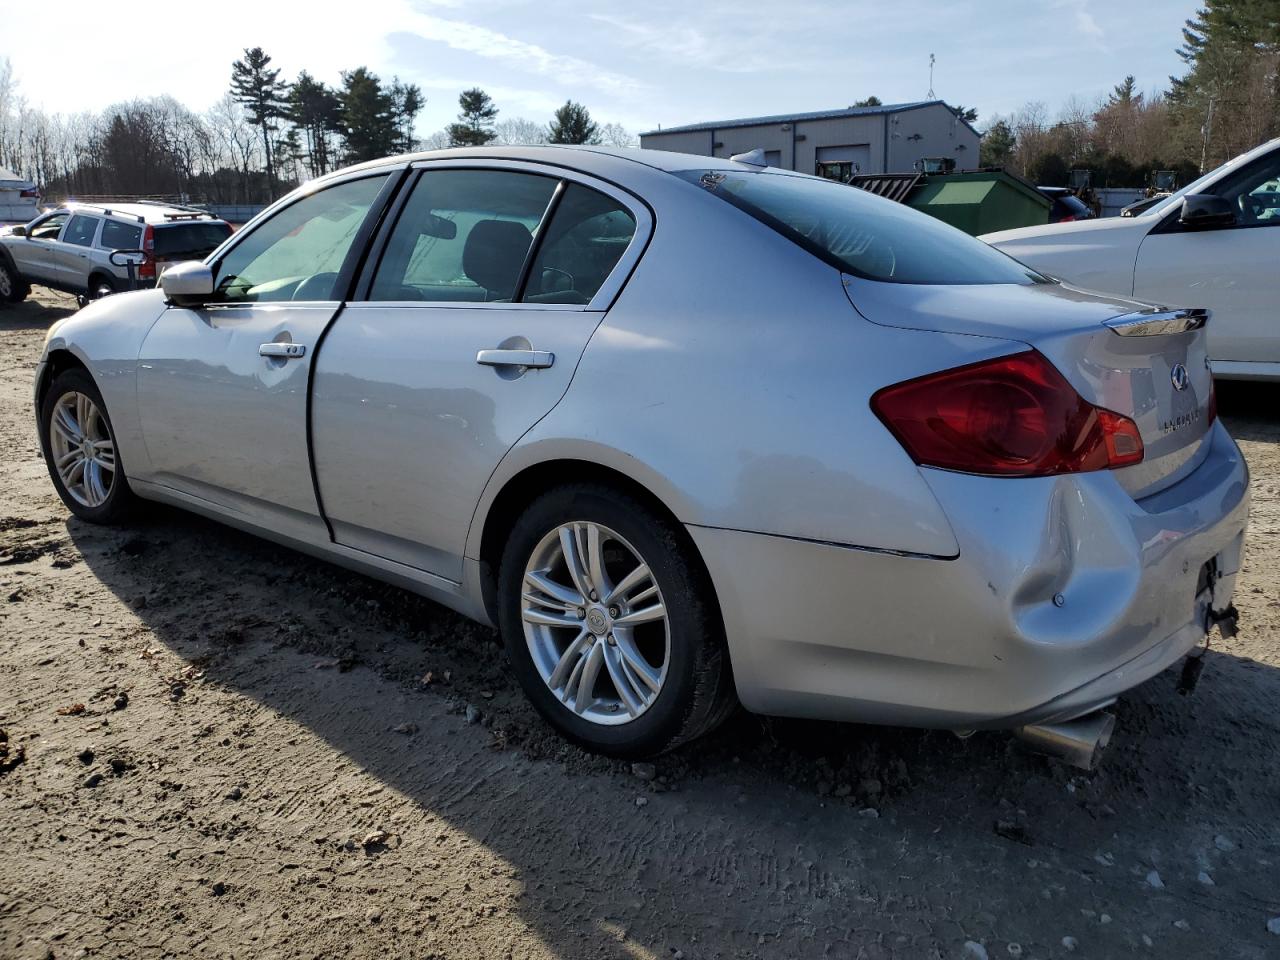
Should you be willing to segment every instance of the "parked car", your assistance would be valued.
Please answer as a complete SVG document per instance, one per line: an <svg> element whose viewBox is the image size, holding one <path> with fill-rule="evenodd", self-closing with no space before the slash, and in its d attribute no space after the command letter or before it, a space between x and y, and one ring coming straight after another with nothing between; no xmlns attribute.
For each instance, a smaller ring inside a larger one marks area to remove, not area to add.
<svg viewBox="0 0 1280 960"><path fill-rule="evenodd" d="M138 499L175 504L419 592L501 631L511 669L537 709L570 740L618 756L652 755L708 731L739 702L755 712L958 729L1007 728L1087 765L1110 733L1105 704L1193 651L1216 618L1229 621L1248 508L1246 465L1215 413L1200 310L1169 311L1058 284L934 218L848 186L741 161L605 148L532 147L459 149L374 162L319 179L279 201L201 262L170 267L155 290L99 300L52 329L34 379L39 432L53 485L73 514L92 523L123 523Z"/></svg>
<svg viewBox="0 0 1280 960"><path fill-rule="evenodd" d="M1280 255L1280 142L1277 138L1233 160L1134 216L1043 227L1033 227L984 235L982 239L1033 268L1089 289L1176 305L1183 304L1209 308L1214 316L1208 327L1208 343L1214 376L1230 379L1280 380L1280 326L1277 322L1275 271Z"/></svg>
<svg viewBox="0 0 1280 960"><path fill-rule="evenodd" d="M135 283L143 287L154 286L157 275L171 263L203 258L232 233L232 226L206 212L191 208L142 202L106 206L78 203L64 205L41 215L28 224L0 230L0 301L16 302L25 298L34 283L93 300L130 287L128 266L110 259L113 251L141 251L135 257Z"/></svg>
<svg viewBox="0 0 1280 960"><path fill-rule="evenodd" d="M39 189L35 183L10 170L0 168L0 224L7 222L27 222L35 216L40 199Z"/></svg>
<svg viewBox="0 0 1280 960"><path fill-rule="evenodd" d="M1073 222L1079 220L1091 219L1095 217L1093 210L1068 188L1062 187L1041 187L1036 188L1052 201L1053 205L1050 210L1047 223Z"/></svg>
<svg viewBox="0 0 1280 960"><path fill-rule="evenodd" d="M1131 217L1136 216L1149 210L1170 196L1170 193L1162 192L1149 197L1144 198L1127 205L1121 209L1120 216L1125 217Z"/></svg>

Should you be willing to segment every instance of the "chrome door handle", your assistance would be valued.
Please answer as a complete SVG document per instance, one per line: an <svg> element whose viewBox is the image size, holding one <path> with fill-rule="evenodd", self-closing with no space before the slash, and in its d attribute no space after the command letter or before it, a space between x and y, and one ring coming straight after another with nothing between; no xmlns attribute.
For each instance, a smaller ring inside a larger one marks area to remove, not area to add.
<svg viewBox="0 0 1280 960"><path fill-rule="evenodd" d="M261 344L258 351L260 356L264 357L284 359L291 359L303 357L306 351L305 345L295 343L274 341L267 343Z"/></svg>
<svg viewBox="0 0 1280 960"><path fill-rule="evenodd" d="M539 369L552 367L554 360L554 354L546 351L510 349L491 349L477 351L476 360L478 364L498 367L509 366L516 366Z"/></svg>

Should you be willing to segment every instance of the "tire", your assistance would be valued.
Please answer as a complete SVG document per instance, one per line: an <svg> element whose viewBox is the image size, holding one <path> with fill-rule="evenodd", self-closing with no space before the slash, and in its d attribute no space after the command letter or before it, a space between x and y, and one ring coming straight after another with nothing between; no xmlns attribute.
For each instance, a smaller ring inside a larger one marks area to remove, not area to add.
<svg viewBox="0 0 1280 960"><path fill-rule="evenodd" d="M88 371L74 366L58 374L50 386L41 405L40 422L42 445L49 474L60 497L73 514L88 522L106 525L120 524L127 519L136 501L115 448L115 435L102 397ZM86 438L81 422L88 424L87 439L93 442L91 459L87 462L83 456L66 464L64 472L58 469L58 458L73 457L76 449L87 450L76 444ZM104 441L110 442L109 449L102 446ZM105 468L108 460L114 467Z"/></svg>
<svg viewBox="0 0 1280 960"><path fill-rule="evenodd" d="M668 751L709 731L731 713L736 702L722 625L709 582L682 531L632 496L604 486L584 484L556 488L534 501L514 525L499 567L499 624L511 669L535 708L566 738L589 750L621 758L641 758ZM601 578L620 592L616 598L589 594ZM564 558L567 539L583 573L575 578ZM592 676L591 688L583 694L583 677ZM578 608L576 599L586 593L587 605ZM654 620L655 605L666 615ZM588 557L600 558L593 568Z"/></svg>
<svg viewBox="0 0 1280 960"><path fill-rule="evenodd" d="M24 281L11 262L4 257L0 257L0 303L18 303L25 299L30 292L30 286Z"/></svg>
<svg viewBox="0 0 1280 960"><path fill-rule="evenodd" d="M103 274L94 274L89 279L84 298L87 303L116 293L118 289L115 279Z"/></svg>

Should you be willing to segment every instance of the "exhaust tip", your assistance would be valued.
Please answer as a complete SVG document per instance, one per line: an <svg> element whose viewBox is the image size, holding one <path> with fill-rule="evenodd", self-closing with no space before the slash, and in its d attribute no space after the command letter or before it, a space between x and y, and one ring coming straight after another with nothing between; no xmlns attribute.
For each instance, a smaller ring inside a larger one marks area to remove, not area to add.
<svg viewBox="0 0 1280 960"><path fill-rule="evenodd" d="M1036 751L1064 760L1081 769L1090 770L1095 768L1102 752L1109 743L1115 729L1115 716L1100 710L1071 720L1052 724L1030 725L1015 728L1014 735Z"/></svg>

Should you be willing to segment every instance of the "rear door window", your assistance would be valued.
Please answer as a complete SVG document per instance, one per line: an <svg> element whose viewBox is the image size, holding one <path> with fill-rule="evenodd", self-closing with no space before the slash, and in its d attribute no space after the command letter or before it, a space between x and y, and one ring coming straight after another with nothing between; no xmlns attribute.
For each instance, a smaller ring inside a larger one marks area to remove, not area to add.
<svg viewBox="0 0 1280 960"><path fill-rule="evenodd" d="M62 238L64 242L87 247L92 246L93 242L100 220L95 217L80 215L75 215L71 219Z"/></svg>
<svg viewBox="0 0 1280 960"><path fill-rule="evenodd" d="M820 179L768 173L743 173L720 170L690 170L677 175L739 209L841 271L864 279L909 284L1026 284L1046 281L1037 273L977 239L926 214L854 187Z"/></svg>
<svg viewBox="0 0 1280 960"><path fill-rule="evenodd" d="M527 302L586 305L590 302L624 254L636 231L636 219L621 203L597 191L578 184L569 183L540 241L522 301Z"/></svg>
<svg viewBox="0 0 1280 960"><path fill-rule="evenodd" d="M559 182L555 177L495 170L444 169L424 172L418 180L397 221L375 275L368 299L382 301L443 301L510 302L515 294L533 239Z"/></svg>
<svg viewBox="0 0 1280 960"><path fill-rule="evenodd" d="M117 221L105 220L97 246L103 249L112 250L136 250L141 248L143 229L141 225L122 223Z"/></svg>

